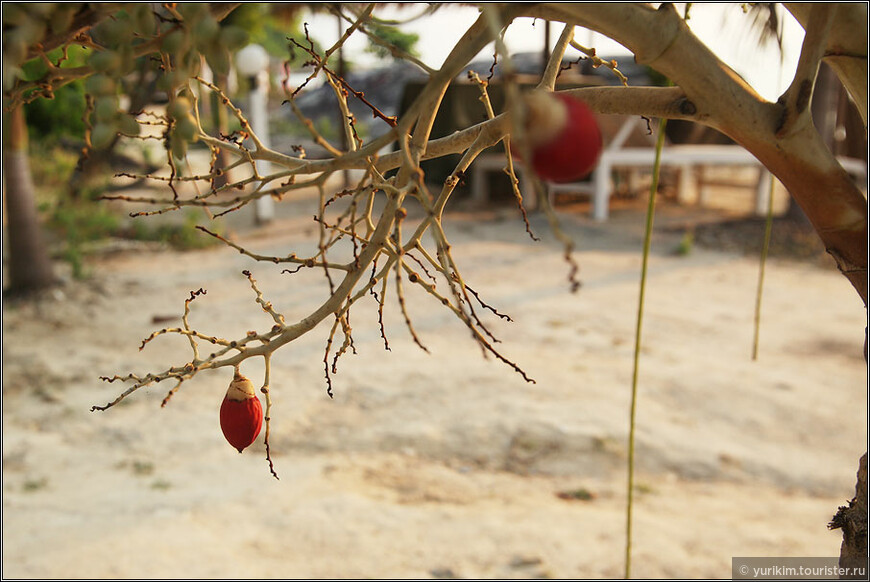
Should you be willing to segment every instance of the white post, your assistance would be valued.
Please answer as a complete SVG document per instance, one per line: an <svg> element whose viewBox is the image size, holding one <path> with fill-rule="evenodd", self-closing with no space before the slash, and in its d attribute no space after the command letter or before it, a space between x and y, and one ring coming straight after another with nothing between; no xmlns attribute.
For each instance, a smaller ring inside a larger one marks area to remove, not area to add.
<svg viewBox="0 0 870 582"><path fill-rule="evenodd" d="M267 107L268 103L268 71L260 71L256 77L251 89L249 100L249 121L253 130L265 148L271 148L269 132ZM269 223L274 217L274 202L271 196L264 196L255 200L255 216L258 224ZM270 161L265 160L256 160L256 168L260 176L268 176L271 171Z"/></svg>
<svg viewBox="0 0 870 582"><path fill-rule="evenodd" d="M611 167L608 161L604 160L600 160L598 165L593 173L592 180L594 185L593 202L593 219L598 222L603 222L607 220L609 215L609 199L610 193Z"/></svg>
<svg viewBox="0 0 870 582"><path fill-rule="evenodd" d="M760 169L760 174L756 189L755 202L755 211L757 216L764 216L768 213L770 200L769 192L773 178L772 174L763 166Z"/></svg>
<svg viewBox="0 0 870 582"><path fill-rule="evenodd" d="M268 74L269 57L265 50L260 45L251 44L239 51L236 58L239 72L250 80L250 87L247 117L253 132L258 138L264 147L270 148L268 116L268 89L269 85ZM274 217L274 201L269 195L255 199L255 219L258 224L269 223ZM260 176L267 176L270 172L270 163L265 160L255 160L257 172Z"/></svg>

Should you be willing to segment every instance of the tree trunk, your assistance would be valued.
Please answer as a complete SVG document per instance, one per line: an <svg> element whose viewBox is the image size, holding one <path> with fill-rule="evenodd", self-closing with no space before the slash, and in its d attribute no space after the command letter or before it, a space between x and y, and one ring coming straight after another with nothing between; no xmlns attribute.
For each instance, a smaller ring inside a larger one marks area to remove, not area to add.
<svg viewBox="0 0 870 582"><path fill-rule="evenodd" d="M855 497L849 502L848 506L841 506L829 525L829 529L843 529L843 537L839 565L844 568L866 567L868 558L867 547L867 452L859 460ZM867 579L863 577L845 576L845 578L860 579Z"/></svg>
<svg viewBox="0 0 870 582"><path fill-rule="evenodd" d="M57 282L41 229L36 209L34 188L29 164L27 128L23 111L20 106L9 111L7 119L7 133L3 149L4 197L9 250L9 283L3 293L16 294L26 293L49 287Z"/></svg>
<svg viewBox="0 0 870 582"><path fill-rule="evenodd" d="M216 153L216 158L211 172L220 171L220 174L215 176L212 182L212 188L217 189L227 185L229 182L229 177L226 169L230 163L230 153L223 148L219 148ZM220 135L224 135L229 133L229 124L227 110L222 104L217 93L213 92L211 102L214 130ZM228 75L222 74L214 73L214 83L224 91L228 91Z"/></svg>

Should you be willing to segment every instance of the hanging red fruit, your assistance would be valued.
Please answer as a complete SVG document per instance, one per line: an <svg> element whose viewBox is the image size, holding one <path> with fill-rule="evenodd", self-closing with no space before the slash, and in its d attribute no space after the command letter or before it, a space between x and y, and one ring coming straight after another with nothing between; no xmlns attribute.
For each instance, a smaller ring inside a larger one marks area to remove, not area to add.
<svg viewBox="0 0 870 582"><path fill-rule="evenodd" d="M254 387L250 380L240 374L237 370L233 379L228 388L220 409L220 422L222 431L227 441L241 453L247 447L255 441L261 429L263 421L263 414L261 404L256 395Z"/></svg>
<svg viewBox="0 0 870 582"><path fill-rule="evenodd" d="M531 156L531 167L541 179L553 182L570 182L582 179L592 171L598 160L602 149L602 135L594 114L584 102L572 95L535 90L525 94L526 116L524 133ZM515 158L521 158L522 149L514 143L510 149Z"/></svg>

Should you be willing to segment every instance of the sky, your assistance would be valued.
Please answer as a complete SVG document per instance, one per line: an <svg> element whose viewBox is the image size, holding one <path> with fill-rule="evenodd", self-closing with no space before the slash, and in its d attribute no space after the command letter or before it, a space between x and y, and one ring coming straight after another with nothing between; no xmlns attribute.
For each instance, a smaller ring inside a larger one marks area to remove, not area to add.
<svg viewBox="0 0 870 582"><path fill-rule="evenodd" d="M803 29L785 10L780 11L784 16L784 40L783 61L781 65L778 51L758 49L754 40L748 39L745 32L750 20L742 11L740 3L694 3L688 23L698 37L718 56L749 82L765 98L774 102L786 88L795 69L803 37ZM403 30L420 34L417 49L426 65L438 68L456 42L479 15L476 7L453 5L444 7L433 15L402 25ZM542 51L544 31L542 24L522 17L509 26L505 41L511 53ZM582 44L595 47L599 55L632 58L626 48L603 36L579 27L575 32L575 39ZM338 39L338 31L334 15L305 15L313 37L324 45L330 45ZM356 66L376 65L375 58L364 51L365 40L351 37L346 46ZM375 12L383 18L406 19L425 10L425 3L404 8L386 7ZM561 25L551 26L551 46L561 32ZM481 58L491 58L493 50L491 45L480 54Z"/></svg>

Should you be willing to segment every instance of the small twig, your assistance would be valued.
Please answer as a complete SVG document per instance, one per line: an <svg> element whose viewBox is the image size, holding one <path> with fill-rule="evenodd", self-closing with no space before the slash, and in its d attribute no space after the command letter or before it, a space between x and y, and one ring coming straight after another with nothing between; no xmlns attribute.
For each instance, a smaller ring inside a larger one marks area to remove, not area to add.
<svg viewBox="0 0 870 582"><path fill-rule="evenodd" d="M261 305L262 309L270 315L277 325L283 328L285 325L285 321L284 316L276 312L273 307L271 302L265 301L262 293L259 289L255 280L249 270L245 270L241 273L248 278L252 288L256 294L256 302Z"/></svg>
<svg viewBox="0 0 870 582"><path fill-rule="evenodd" d="M294 39L288 39L296 46L310 54L314 58L317 63L319 68L326 72L331 78L347 91L352 94L363 103L372 111L373 117L381 119L392 127L397 127L397 120L395 116L387 116L382 112L373 104L366 99L364 93L353 89L345 79L326 65L318 54L314 50L304 46Z"/></svg>
<svg viewBox="0 0 870 582"><path fill-rule="evenodd" d="M624 86L628 87L628 79L618 68L618 62L614 59L606 61L597 56L596 49L586 47L571 39L570 45L577 50L588 56L591 59L593 68L597 68L603 66L611 70Z"/></svg>

